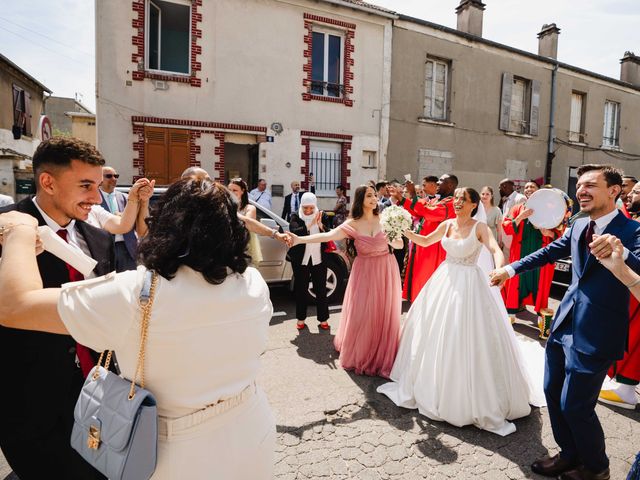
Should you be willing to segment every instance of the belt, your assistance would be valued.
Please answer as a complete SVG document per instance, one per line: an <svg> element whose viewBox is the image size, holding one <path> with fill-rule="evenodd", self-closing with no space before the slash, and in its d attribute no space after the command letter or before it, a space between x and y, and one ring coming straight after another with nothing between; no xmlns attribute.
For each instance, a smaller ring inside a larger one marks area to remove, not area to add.
<svg viewBox="0 0 640 480"><path fill-rule="evenodd" d="M256 384L252 383L237 395L220 401L195 412L181 417L171 418L160 416L158 418L158 433L168 437L195 426L238 406L256 394Z"/></svg>

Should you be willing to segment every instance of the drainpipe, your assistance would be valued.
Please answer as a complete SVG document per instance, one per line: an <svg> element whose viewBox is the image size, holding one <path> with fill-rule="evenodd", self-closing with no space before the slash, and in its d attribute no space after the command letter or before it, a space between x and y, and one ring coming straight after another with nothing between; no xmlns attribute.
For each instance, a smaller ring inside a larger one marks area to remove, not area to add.
<svg viewBox="0 0 640 480"><path fill-rule="evenodd" d="M558 63L554 62L551 79L551 88L550 111L548 145L547 157L544 178L545 184L551 183L552 163L555 156L554 150L555 136L555 113L556 107L557 85L557 79Z"/></svg>

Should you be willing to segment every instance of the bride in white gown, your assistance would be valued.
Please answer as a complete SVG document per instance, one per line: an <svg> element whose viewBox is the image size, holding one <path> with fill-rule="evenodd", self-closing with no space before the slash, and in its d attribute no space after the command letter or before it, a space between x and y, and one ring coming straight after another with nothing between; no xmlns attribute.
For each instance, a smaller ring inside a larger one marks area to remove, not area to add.
<svg viewBox="0 0 640 480"><path fill-rule="evenodd" d="M543 402L527 373L515 335L503 311L491 292L486 273L476 264L483 245L492 253L496 266L503 266L504 260L502 253L486 225L471 218L476 211L481 199L475 189L461 188L455 192L454 204L456 219L443 222L436 231L425 237L406 231L407 237L419 245L428 246L440 240L448 256L419 294L408 313L403 329L398 352L390 377L394 381L380 386L378 392L383 393L399 406L407 408L418 408L420 413L434 420L445 421L456 426L472 425L501 435L507 435L515 431L515 425L509 421L530 414L530 403L540 406Z"/></svg>

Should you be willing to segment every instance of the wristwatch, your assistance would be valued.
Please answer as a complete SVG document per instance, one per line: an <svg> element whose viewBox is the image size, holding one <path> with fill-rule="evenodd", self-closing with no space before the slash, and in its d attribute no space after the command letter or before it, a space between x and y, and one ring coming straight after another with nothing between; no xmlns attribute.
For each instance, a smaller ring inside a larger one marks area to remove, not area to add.
<svg viewBox="0 0 640 480"><path fill-rule="evenodd" d="M274 229L273 229L270 237L273 239L275 239L278 232L278 230Z"/></svg>

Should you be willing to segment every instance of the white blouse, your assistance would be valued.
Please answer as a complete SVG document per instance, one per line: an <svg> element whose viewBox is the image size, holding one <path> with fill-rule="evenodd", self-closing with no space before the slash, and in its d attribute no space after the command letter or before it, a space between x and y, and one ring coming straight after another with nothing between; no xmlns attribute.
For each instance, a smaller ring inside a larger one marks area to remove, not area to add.
<svg viewBox="0 0 640 480"><path fill-rule="evenodd" d="M268 325L273 312L268 287L256 269L250 267L242 274L230 274L221 285L214 285L207 282L200 273L182 266L171 281L159 276L150 322L145 361L145 386L157 398L159 414L168 417L180 417L237 394L257 379L260 366L260 356L266 348ZM140 265L136 271L129 271L64 285L58 304L58 311L67 329L74 339L96 351L114 349L123 375L130 379L135 371L139 346L141 317L138 300L146 268Z"/></svg>

